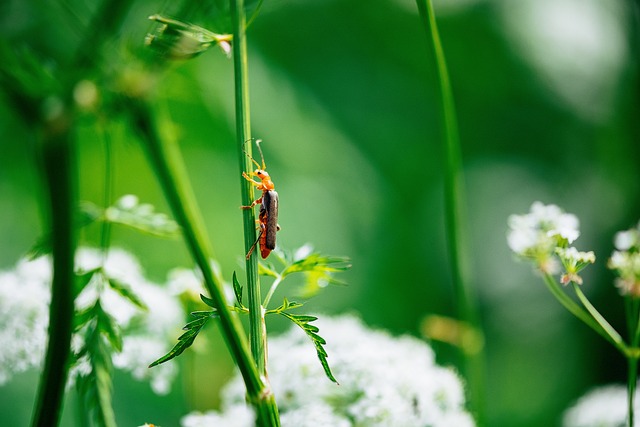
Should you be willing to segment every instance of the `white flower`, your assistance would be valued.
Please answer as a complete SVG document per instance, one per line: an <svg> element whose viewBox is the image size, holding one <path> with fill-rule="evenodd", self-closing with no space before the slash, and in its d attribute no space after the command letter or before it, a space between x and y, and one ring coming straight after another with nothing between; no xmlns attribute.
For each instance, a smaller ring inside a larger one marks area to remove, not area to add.
<svg viewBox="0 0 640 427"><path fill-rule="evenodd" d="M613 252L611 257L608 263L608 267L617 273L616 285L620 290L623 295L630 295L637 298L640 297L640 222L637 228L619 232L615 236L615 245L618 250Z"/></svg>
<svg viewBox="0 0 640 427"><path fill-rule="evenodd" d="M50 285L50 262L45 258L41 258L35 261L20 260L14 271L0 272L0 340L2 347L0 354L0 385L9 381L13 375L40 366L42 362L46 344L47 330L49 321Z"/></svg>
<svg viewBox="0 0 640 427"><path fill-rule="evenodd" d="M533 202L529 213L524 215L511 215L508 219L510 230L507 237L510 248L517 254L525 256L532 252L536 252L540 249L547 250L552 249L559 237L571 243L579 237L579 222L576 215L565 213L556 205L545 205L540 202Z"/></svg>
<svg viewBox="0 0 640 427"><path fill-rule="evenodd" d="M582 278L577 274L588 265L595 263L595 255L593 251L585 252L578 251L575 247L570 247L568 248L556 248L556 254L558 254L565 269L565 273L561 279L561 283L566 285L570 282L574 282L580 285L583 283Z"/></svg>
<svg viewBox="0 0 640 427"><path fill-rule="evenodd" d="M552 256L555 248L563 247L579 238L579 222L576 215L565 213L556 205L545 205L540 202L533 202L529 214L521 215L511 215L508 219L509 230L507 236L508 246L519 256L533 260L537 266L545 273L553 274L558 271L558 263Z"/></svg>
<svg viewBox="0 0 640 427"><path fill-rule="evenodd" d="M320 318L317 322L321 336L327 340L328 360L340 387L327 379L312 344L306 335L296 327L283 335L269 340L269 375L281 416L282 427L301 427L321 425L342 427L361 426L427 426L440 427L451 426L451 420L456 420L456 426L474 426L473 420L464 408L464 393L458 376L452 371L435 365L433 350L425 343L409 336L395 338L384 332L367 329L360 320L350 316L334 318ZM182 427L212 427L216 425L228 425L218 421L226 418L229 411L244 408L247 413L252 413L246 407L244 386L240 377L236 376L223 390L223 411L217 414L216 424L199 418L200 424L194 424L194 413L182 419ZM254 425L251 418L247 424L232 424L241 427Z"/></svg>
<svg viewBox="0 0 640 427"><path fill-rule="evenodd" d="M159 394L166 394L176 373L176 365L169 362L153 369L146 368L150 363L169 351L184 322L184 313L177 300L164 287L151 283L145 278L137 261L128 253L119 249L111 249L105 261L102 252L96 249L80 248L76 254L76 267L81 272L88 272L103 265L104 274L96 274L76 299L75 304L77 310L88 308L99 298L103 309L112 316L123 331L123 346L122 353L114 355L113 361L116 368L130 372L136 379L150 379L152 389ZM49 319L49 311L51 275L51 263L48 257L41 257L33 261L20 260L13 272L0 272L0 340L3 344L3 349L0 353L0 385L9 380L13 374L40 366L44 357ZM116 280L130 288L142 300L149 310L145 312L111 288L104 280ZM70 369L68 386L73 385L77 377L90 375L92 367L85 354ZM83 335L81 331L72 334L71 349L77 355L85 345Z"/></svg>
<svg viewBox="0 0 640 427"><path fill-rule="evenodd" d="M566 411L563 417L563 427L625 427L627 424L627 392L626 387L619 385L609 385L594 389L578 400L575 405ZM638 393L636 392L634 409L637 414L640 409L640 405ZM640 426L640 421L637 417L634 426L636 427Z"/></svg>

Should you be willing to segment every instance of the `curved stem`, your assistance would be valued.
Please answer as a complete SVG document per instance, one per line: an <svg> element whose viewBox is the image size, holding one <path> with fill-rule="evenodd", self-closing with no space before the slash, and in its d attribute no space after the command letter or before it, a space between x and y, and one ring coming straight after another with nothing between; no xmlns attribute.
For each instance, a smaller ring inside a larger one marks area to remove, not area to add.
<svg viewBox="0 0 640 427"><path fill-rule="evenodd" d="M478 312L476 296L468 280L471 276L467 252L469 247L465 237L465 227L464 209L466 198L463 180L463 174L460 145L454 99L444 53L439 34L431 0L416 0L420 16L432 46L436 62L442 109L442 125L446 154L445 197L446 227L449 257L455 295L460 319L473 327L479 335L483 335ZM482 350L472 354L464 353L470 387L470 400L479 423L482 424L484 413L484 356Z"/></svg>
<svg viewBox="0 0 640 427"><path fill-rule="evenodd" d="M228 346L244 380L249 401L255 408L260 426L278 426L277 411L273 395L260 376L250 354L245 333L236 317L228 307L221 282L216 277L210 263L212 252L206 234L203 219L199 212L180 151L175 143L163 140L158 133L148 106L140 100L131 100L130 111L133 116L135 126L145 146L147 153L176 220L181 226L188 247L203 276L206 288L215 304L220 318L221 328ZM272 419L275 412L275 422L263 421Z"/></svg>
<svg viewBox="0 0 640 427"><path fill-rule="evenodd" d="M278 276L274 281L271 286L264 300L263 307L267 308L273 295L281 282L282 282L283 278L282 276Z"/></svg>
<svg viewBox="0 0 640 427"><path fill-rule="evenodd" d="M596 331L602 335L627 357L629 356L629 351L628 347L620 335L606 320L591 303L577 284L572 282L573 288L576 294L584 306L595 321L596 323ZM590 324L589 326L594 327Z"/></svg>

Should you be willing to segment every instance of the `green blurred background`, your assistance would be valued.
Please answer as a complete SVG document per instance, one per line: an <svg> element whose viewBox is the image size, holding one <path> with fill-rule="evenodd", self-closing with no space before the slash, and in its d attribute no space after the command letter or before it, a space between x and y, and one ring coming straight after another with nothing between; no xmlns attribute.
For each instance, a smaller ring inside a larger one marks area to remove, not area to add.
<svg viewBox="0 0 640 427"><path fill-rule="evenodd" d="M612 323L623 330L623 306L605 266L614 232L634 225L640 217L640 107L638 22L630 0L441 0L434 3L455 94L468 196L468 231L473 268L472 280L486 333L486 411L488 426L559 426L562 411L593 385L625 381L626 362L611 347L560 307L528 265L514 262L505 242L507 216L525 212L534 200L555 203L580 217L582 234L577 248L596 251L598 263L586 271L584 290ZM417 335L421 320L428 314L455 316L444 230L441 114L433 56L412 0L315 0L297 1L267 0L248 33L253 135L264 140L265 158L281 199L279 245L292 249L309 242L322 253L351 256L354 267L342 277L350 286L329 288L307 304L307 310L323 313L358 312L369 325ZM217 257L227 279L242 266L243 247L239 189L241 181L234 138L232 62L214 48L198 58L171 66L158 85L156 105L172 118ZM10 269L42 232L42 186L31 148L33 136L4 97L0 100L0 269ZM168 397L156 397L146 384L116 375L114 398L119 425L132 426L148 421L165 427L177 425L180 416L192 409L208 409L217 405L217 390L230 374L232 364L216 327L210 328L206 345L181 360L182 376ZM52 63L72 52L95 5L81 1L10 0L0 3L0 36L15 46L27 45ZM136 138L123 127L112 134L116 163L116 195L132 193L167 213L168 208ZM114 227L113 242L135 253L152 279L163 284L170 268L193 265L182 241L161 240ZM80 198L101 204L104 181L103 149L88 118L78 126ZM138 49L152 26L145 18L154 13L175 14L179 6L137 0L110 49L109 60L127 65L129 48ZM0 419L5 426L28 425L38 373L21 374L0 389ZM218 32L230 31L219 0L180 17ZM458 364L455 350L444 344L433 343L442 364ZM72 425L74 399L66 402L63 425ZM98 229L89 229L83 236L85 244L98 244ZM284 326L275 322L269 326L275 333ZM294 288L285 286L281 294L292 294Z"/></svg>

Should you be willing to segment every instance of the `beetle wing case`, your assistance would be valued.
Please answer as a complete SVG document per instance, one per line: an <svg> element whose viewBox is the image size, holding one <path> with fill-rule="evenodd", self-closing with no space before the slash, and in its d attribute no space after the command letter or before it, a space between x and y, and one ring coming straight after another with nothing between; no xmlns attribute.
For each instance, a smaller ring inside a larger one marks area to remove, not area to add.
<svg viewBox="0 0 640 427"><path fill-rule="evenodd" d="M272 251L275 247L276 243L276 234L278 227L278 193L274 190L264 191L259 215L262 223L266 225L264 230L265 236L264 246ZM264 217L264 216L266 216L266 222Z"/></svg>

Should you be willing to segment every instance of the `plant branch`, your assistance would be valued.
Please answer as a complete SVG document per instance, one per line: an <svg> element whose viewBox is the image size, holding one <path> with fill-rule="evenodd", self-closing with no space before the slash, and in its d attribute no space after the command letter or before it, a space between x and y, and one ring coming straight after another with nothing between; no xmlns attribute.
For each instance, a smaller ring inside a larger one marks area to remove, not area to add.
<svg viewBox="0 0 640 427"><path fill-rule="evenodd" d="M177 222L181 225L185 239L192 256L202 273L206 287L215 305L220 318L221 327L228 346L244 380L247 389L248 399L255 408L258 415L258 421L268 419L267 414L274 413L275 401L271 392L260 377L249 351L246 336L237 318L228 307L224 294L222 283L217 279L210 262L212 252L206 234L203 219L199 212L180 151L175 143L165 140L158 134L149 106L141 100L131 100L131 106L129 110L133 116L134 126L139 134ZM278 426L278 423L263 423L259 426Z"/></svg>

